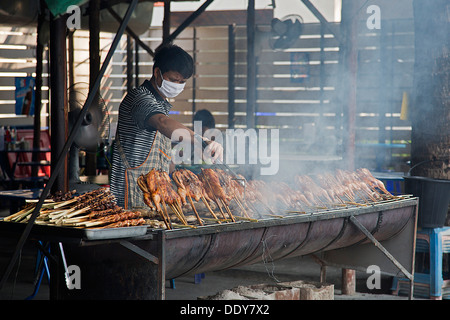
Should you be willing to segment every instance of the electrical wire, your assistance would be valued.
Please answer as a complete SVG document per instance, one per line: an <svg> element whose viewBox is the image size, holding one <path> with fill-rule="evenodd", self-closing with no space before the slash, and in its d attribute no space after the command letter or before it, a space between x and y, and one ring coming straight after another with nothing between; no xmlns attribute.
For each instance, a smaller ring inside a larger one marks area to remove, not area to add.
<svg viewBox="0 0 450 320"><path fill-rule="evenodd" d="M266 240L262 240L262 260L267 273L268 274L270 278L274 279L277 282L281 282L276 277L274 273L275 267L273 259L271 256L266 243ZM271 268L269 271L268 264L270 264ZM271 236L272 237L275 235Z"/></svg>

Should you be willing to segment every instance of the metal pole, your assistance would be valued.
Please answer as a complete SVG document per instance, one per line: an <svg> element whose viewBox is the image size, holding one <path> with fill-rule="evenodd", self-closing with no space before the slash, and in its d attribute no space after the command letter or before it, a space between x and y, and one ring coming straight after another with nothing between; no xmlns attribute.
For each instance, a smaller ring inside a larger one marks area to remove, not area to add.
<svg viewBox="0 0 450 320"><path fill-rule="evenodd" d="M340 44L341 64L343 75L343 80L340 85L342 89L342 100L343 126L344 130L343 137L343 159L348 170L354 170L355 166L355 150L356 130L355 126L356 118L356 99L357 55L357 22L355 16L356 8L353 0L343 0L342 5L341 34L344 38ZM343 294L350 294L356 291L355 283L351 281L355 275L355 270L344 269L342 278L343 286L348 292L343 291Z"/></svg>
<svg viewBox="0 0 450 320"><path fill-rule="evenodd" d="M67 44L68 42L68 87L71 89L75 82L74 60L74 33L75 31L69 33L67 37L68 39Z"/></svg>
<svg viewBox="0 0 450 320"><path fill-rule="evenodd" d="M127 92L129 92L132 90L133 86L132 82L133 82L133 55L132 45L131 36L129 35L127 36L126 49L126 60L127 66L126 64L127 84Z"/></svg>
<svg viewBox="0 0 450 320"><path fill-rule="evenodd" d="M89 81L89 85L90 91L98 75L101 63L100 62L100 0L91 0L89 3L89 66L90 70ZM89 150L89 152L86 152L85 160L85 174L88 176L95 176L97 167L97 149L93 150ZM100 105L99 104L98 96L93 103L96 106Z"/></svg>
<svg viewBox="0 0 450 320"><path fill-rule="evenodd" d="M328 30L328 31L332 33L333 35L337 40L338 42L342 41L340 39L340 35L337 33L335 31L330 25L330 24L326 19L314 5L308 0L301 0L302 3L311 11Z"/></svg>
<svg viewBox="0 0 450 320"><path fill-rule="evenodd" d="M36 80L35 84L36 88L35 91L34 114L34 124L33 145L33 149L39 149L40 147L41 116L42 98L42 87L43 61L44 45L41 32L45 17L45 9L41 1L40 11L38 17L37 35L36 58ZM33 165L32 170L32 177L38 177L39 167ZM32 161L35 162L39 161L39 152L32 152Z"/></svg>
<svg viewBox="0 0 450 320"><path fill-rule="evenodd" d="M145 50L153 57L154 55L154 51L149 48L139 37L131 28L127 27L126 30L127 34L132 37L135 41L139 43L140 47L141 47ZM107 8L107 9L110 14L120 23L122 22L122 20L118 14L110 7Z"/></svg>
<svg viewBox="0 0 450 320"><path fill-rule="evenodd" d="M256 120L255 118L256 102L256 68L255 45L255 34L256 30L255 25L255 0L248 0L247 21L247 107L246 109L247 113L246 118L247 128L254 128Z"/></svg>
<svg viewBox="0 0 450 320"><path fill-rule="evenodd" d="M139 63L139 52L140 46L138 42L135 42L135 87L138 87L140 84L139 76L140 72Z"/></svg>
<svg viewBox="0 0 450 320"><path fill-rule="evenodd" d="M345 35L340 50L342 51L343 77L343 95L342 102L344 106L343 110L344 116L344 129L346 129L344 144L344 159L348 170L354 170L355 166L355 148L356 130L355 126L356 118L356 96L358 60L357 39L357 21L355 17L356 7L352 0L344 0L342 3L342 11L341 34Z"/></svg>
<svg viewBox="0 0 450 320"><path fill-rule="evenodd" d="M194 64L194 72L192 78L192 121L193 121L196 111L196 90L197 84L196 79L197 81L196 75L196 71L197 51L197 30L194 26L193 31L193 55L192 53Z"/></svg>
<svg viewBox="0 0 450 320"><path fill-rule="evenodd" d="M228 128L232 129L235 125L235 47L236 25L234 24L228 26Z"/></svg>
<svg viewBox="0 0 450 320"><path fill-rule="evenodd" d="M67 91L67 70L66 31L67 29L65 16L61 16L57 18L52 17L50 24L50 64L51 118L51 170L53 175L58 161L58 157L62 152L65 141L67 137L68 129ZM68 188L67 172L68 174L67 158L63 158L64 169L56 178L52 191L54 192L58 191L67 192Z"/></svg>
<svg viewBox="0 0 450 320"><path fill-rule="evenodd" d="M105 73L107 67L116 49L121 37L124 32L132 13L138 2L138 0L132 0L129 6L122 23L119 28L113 41L99 73L93 86L89 93L86 101L77 119L65 144L47 184L46 185L26 226L21 236L14 252L11 260L6 270L3 274L0 284L0 290L2 289L12 270L27 238L39 213L44 201L48 196L50 190L55 182L57 176L62 168L65 159L69 149L73 142L76 135L89 108L92 103L100 85L101 79Z"/></svg>
<svg viewBox="0 0 450 320"><path fill-rule="evenodd" d="M202 13L206 10L206 8L215 0L207 0L207 1L187 18L173 33L169 35L170 29L170 8L169 6L167 14L166 12L166 2L171 2L169 1L165 1L164 7L165 9L164 16L163 39L163 43L170 43L187 27ZM166 19L167 17L168 21L166 23Z"/></svg>
<svg viewBox="0 0 450 320"><path fill-rule="evenodd" d="M163 44L167 42L169 42L171 22L170 21L170 11L171 11L170 7L171 1L169 0L164 0L164 8L163 27Z"/></svg>

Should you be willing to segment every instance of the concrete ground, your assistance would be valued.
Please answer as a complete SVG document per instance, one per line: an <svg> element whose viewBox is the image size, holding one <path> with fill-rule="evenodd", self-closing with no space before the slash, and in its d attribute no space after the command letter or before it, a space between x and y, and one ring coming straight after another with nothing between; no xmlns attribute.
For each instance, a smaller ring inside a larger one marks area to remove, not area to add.
<svg viewBox="0 0 450 320"><path fill-rule="evenodd" d="M166 288L166 299L170 300L189 299L212 296L223 290L230 289L240 286L263 284L275 284L279 282L297 281L299 280L318 283L320 279L320 267L310 256L286 259L270 263L259 263L252 265L228 270L206 273L200 284L194 284L194 277L183 277L175 280L175 289ZM380 290L371 291L366 288L366 283L367 275L356 271L356 293L353 295L341 295L341 269L337 268L327 267L327 284L334 284L334 300L409 300L404 296L397 296L391 294L392 277L382 277L381 286Z"/></svg>

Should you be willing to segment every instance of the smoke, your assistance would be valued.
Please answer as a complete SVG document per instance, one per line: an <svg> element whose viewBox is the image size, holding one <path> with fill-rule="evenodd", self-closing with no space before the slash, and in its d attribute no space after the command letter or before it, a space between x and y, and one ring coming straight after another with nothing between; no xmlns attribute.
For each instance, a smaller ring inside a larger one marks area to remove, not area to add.
<svg viewBox="0 0 450 320"><path fill-rule="evenodd" d="M411 119L413 128L412 137L412 165L424 163L415 169L416 174L434 178L450 179L450 172L448 163L440 161L428 161L432 159L450 159L450 95L449 91L450 67L450 40L448 33L450 26L450 4L444 0L434 0L426 2L414 0L415 44L414 91Z"/></svg>

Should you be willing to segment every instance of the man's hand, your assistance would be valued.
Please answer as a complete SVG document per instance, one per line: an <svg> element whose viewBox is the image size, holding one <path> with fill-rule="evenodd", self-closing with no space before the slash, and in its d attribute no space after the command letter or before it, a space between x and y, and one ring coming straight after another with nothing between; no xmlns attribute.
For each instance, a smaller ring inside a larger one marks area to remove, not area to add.
<svg viewBox="0 0 450 320"><path fill-rule="evenodd" d="M156 114L149 118L148 123L149 127L154 128L159 131L167 137L173 140L172 134L175 130L180 129L186 130L186 134L192 138L196 136L200 141L200 139L206 142L207 146L204 150L203 155L204 160L209 160L214 162L218 161L223 162L223 146L219 143L205 138L195 134L194 132L183 125L177 121L172 119L169 117L162 114Z"/></svg>
<svg viewBox="0 0 450 320"><path fill-rule="evenodd" d="M206 140L207 144L208 144L203 153L204 157L206 157L206 159L210 159L215 163L218 161L223 162L223 149L222 145L217 142L209 140Z"/></svg>

